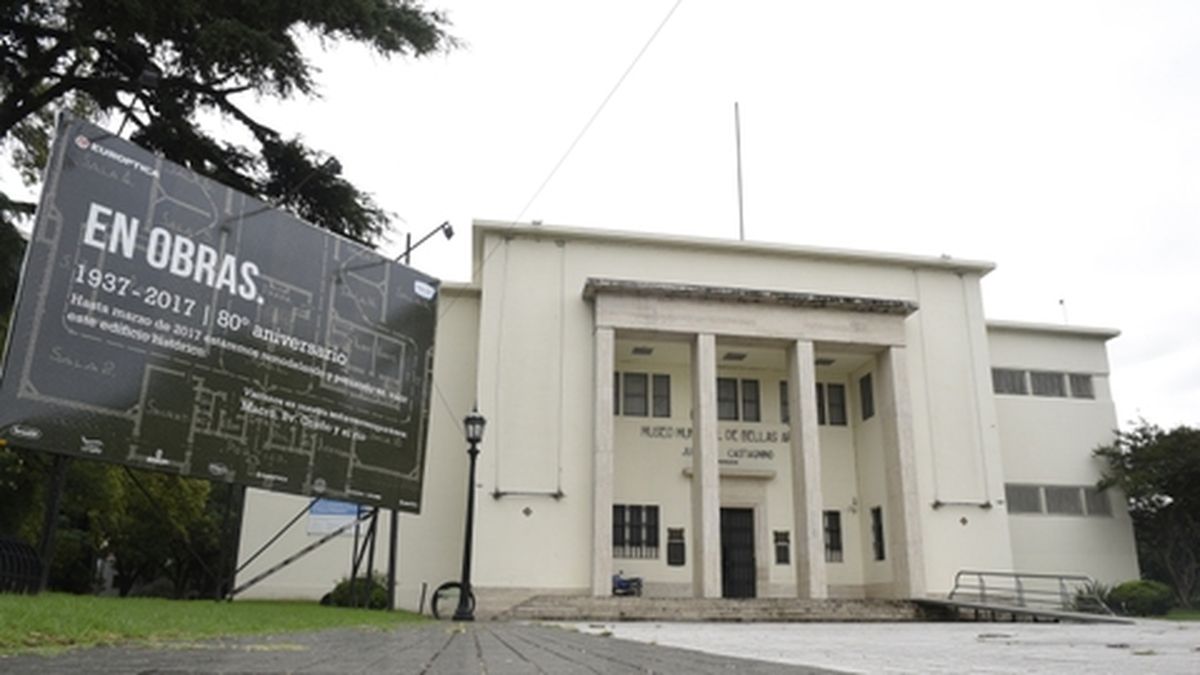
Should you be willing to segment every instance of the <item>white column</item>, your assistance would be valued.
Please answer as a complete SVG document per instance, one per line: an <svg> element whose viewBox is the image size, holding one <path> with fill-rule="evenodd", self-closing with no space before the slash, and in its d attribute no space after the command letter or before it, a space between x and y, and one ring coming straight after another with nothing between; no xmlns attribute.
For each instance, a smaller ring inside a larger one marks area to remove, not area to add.
<svg viewBox="0 0 1200 675"><path fill-rule="evenodd" d="M716 389L716 357L715 336L711 334L697 334L691 349L692 370L693 414L692 458L693 464L691 495L693 542L692 562L693 570L693 593L696 597L721 598L720 496L719 461Z"/></svg>
<svg viewBox="0 0 1200 675"><path fill-rule="evenodd" d="M594 339L594 379L593 480L593 543L592 592L594 596L605 597L611 595L612 553L612 523L614 459L613 455L614 331L611 327L596 327Z"/></svg>
<svg viewBox="0 0 1200 675"><path fill-rule="evenodd" d="M884 462L887 496L887 511L885 515L887 552L892 558L894 581L893 593L895 597L921 597L926 592L921 538L918 490L912 428L912 413L907 372L907 355L904 347L890 347L880 356L878 386L884 446Z"/></svg>
<svg viewBox="0 0 1200 675"><path fill-rule="evenodd" d="M789 417L791 425L790 444L791 453L795 560L794 564L798 598L826 598L828 593L824 552L823 503L821 488L820 446L818 433L814 347L812 341L798 340L789 347L788 371Z"/></svg>

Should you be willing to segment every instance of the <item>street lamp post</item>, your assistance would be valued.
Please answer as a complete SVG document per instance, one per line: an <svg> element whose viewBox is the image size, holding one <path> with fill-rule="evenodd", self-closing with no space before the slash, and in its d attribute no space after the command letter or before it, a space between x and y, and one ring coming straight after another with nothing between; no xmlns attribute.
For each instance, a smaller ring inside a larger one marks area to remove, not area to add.
<svg viewBox="0 0 1200 675"><path fill-rule="evenodd" d="M479 453L478 444L482 438L486 420L476 408L464 418L465 437L468 442L469 468L465 537L459 600L453 619L455 621L474 621L474 603L470 602L472 594L470 577L471 569L475 491L476 460Z"/></svg>

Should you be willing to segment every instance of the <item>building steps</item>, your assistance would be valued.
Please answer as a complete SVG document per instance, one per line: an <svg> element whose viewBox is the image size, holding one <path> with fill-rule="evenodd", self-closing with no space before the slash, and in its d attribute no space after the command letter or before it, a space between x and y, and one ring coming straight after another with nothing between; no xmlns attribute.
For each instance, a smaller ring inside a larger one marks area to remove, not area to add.
<svg viewBox="0 0 1200 675"><path fill-rule="evenodd" d="M700 621L739 622L895 622L916 621L926 619L917 604L908 600L811 599L783 598L723 599L633 597L604 597L549 595L538 595L518 604L499 614L496 618L504 620L575 621L670 621L675 622Z"/></svg>

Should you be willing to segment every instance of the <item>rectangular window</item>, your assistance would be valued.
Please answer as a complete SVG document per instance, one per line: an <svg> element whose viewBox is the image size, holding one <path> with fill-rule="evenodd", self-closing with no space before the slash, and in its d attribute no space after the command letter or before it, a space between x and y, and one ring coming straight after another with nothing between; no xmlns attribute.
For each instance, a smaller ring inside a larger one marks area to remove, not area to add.
<svg viewBox="0 0 1200 675"><path fill-rule="evenodd" d="M1005 484L1006 501L1009 513L1042 513L1041 494L1041 487L1034 485Z"/></svg>
<svg viewBox="0 0 1200 675"><path fill-rule="evenodd" d="M1063 486L1048 486L1044 488L1047 512L1051 514L1070 515L1083 515L1083 507L1080 488Z"/></svg>
<svg viewBox="0 0 1200 675"><path fill-rule="evenodd" d="M873 543L874 559L878 561L884 560L886 552L885 549L883 525L882 507L872 507L870 512L871 514L871 524Z"/></svg>
<svg viewBox="0 0 1200 675"><path fill-rule="evenodd" d="M775 554L775 563L778 565L790 565L790 533L787 531L776 531L773 533Z"/></svg>
<svg viewBox="0 0 1200 675"><path fill-rule="evenodd" d="M623 415L627 416L646 417L648 413L648 376L644 373L624 373Z"/></svg>
<svg viewBox="0 0 1200 675"><path fill-rule="evenodd" d="M686 557L686 549L684 537L684 528L668 528L667 545L667 564L670 566L684 566Z"/></svg>
<svg viewBox="0 0 1200 675"><path fill-rule="evenodd" d="M788 390L788 381L780 381L779 385L780 415L780 421L785 424L789 423L790 419L789 399Z"/></svg>
<svg viewBox="0 0 1200 675"><path fill-rule="evenodd" d="M1037 396L1062 397L1066 397L1064 378L1064 374L1060 372L1053 372L1031 371L1030 375L1033 394Z"/></svg>
<svg viewBox="0 0 1200 675"><path fill-rule="evenodd" d="M658 557L659 538L658 529L658 505L625 505L613 504L613 557L618 558L634 558L641 559Z"/></svg>
<svg viewBox="0 0 1200 675"><path fill-rule="evenodd" d="M1029 392L1027 387L1025 374L1024 370L997 368L992 368L993 390L995 394L1028 395Z"/></svg>
<svg viewBox="0 0 1200 675"><path fill-rule="evenodd" d="M1090 399L1095 399L1092 376L1087 374L1069 374L1068 378L1071 392L1071 397L1075 398Z"/></svg>
<svg viewBox="0 0 1200 675"><path fill-rule="evenodd" d="M845 385L829 383L825 387L828 405L827 418L830 425L837 426L847 426L847 421L845 391Z"/></svg>
<svg viewBox="0 0 1200 675"><path fill-rule="evenodd" d="M621 374L618 372L614 372L613 393L613 415L620 415L621 413L620 399L621 395Z"/></svg>
<svg viewBox="0 0 1200 675"><path fill-rule="evenodd" d="M741 420L749 422L761 422L759 381L755 379L744 379L741 381L742 393L742 413Z"/></svg>
<svg viewBox="0 0 1200 675"><path fill-rule="evenodd" d="M873 417L875 412L874 405L872 375L869 373L860 378L859 386L861 410L862 420L865 421Z"/></svg>
<svg viewBox="0 0 1200 675"><path fill-rule="evenodd" d="M818 420L818 425L826 425L826 402L825 386L821 383L816 383L817 414Z"/></svg>
<svg viewBox="0 0 1200 675"><path fill-rule="evenodd" d="M656 374L652 376L653 394L653 417L669 418L671 415L671 393L670 376L665 374Z"/></svg>
<svg viewBox="0 0 1200 675"><path fill-rule="evenodd" d="M732 378L718 378L717 383L717 398L718 420L738 420L738 383L736 379Z"/></svg>
<svg viewBox="0 0 1200 675"><path fill-rule="evenodd" d="M824 532L825 558L826 562L843 562L843 553L842 536L840 512L836 510L827 510L823 512Z"/></svg>
<svg viewBox="0 0 1200 675"><path fill-rule="evenodd" d="M1112 510L1111 503L1107 491L1100 490L1094 487L1083 487L1084 499L1088 516L1112 516Z"/></svg>

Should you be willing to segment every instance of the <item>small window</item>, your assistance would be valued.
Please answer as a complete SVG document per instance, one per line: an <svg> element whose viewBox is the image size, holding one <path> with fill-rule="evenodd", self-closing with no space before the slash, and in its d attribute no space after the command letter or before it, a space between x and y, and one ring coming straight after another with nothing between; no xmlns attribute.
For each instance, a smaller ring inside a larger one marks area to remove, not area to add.
<svg viewBox="0 0 1200 675"><path fill-rule="evenodd" d="M1095 399L1092 376L1087 374L1069 374L1069 381L1071 397L1075 398L1090 399Z"/></svg>
<svg viewBox="0 0 1200 675"><path fill-rule="evenodd" d="M818 420L818 425L826 425L826 403L825 386L821 383L816 383L817 414Z"/></svg>
<svg viewBox="0 0 1200 675"><path fill-rule="evenodd" d="M1064 378L1064 374L1060 372L1047 372L1031 371L1030 374L1033 394L1037 396L1062 397L1066 397Z"/></svg>
<svg viewBox="0 0 1200 675"><path fill-rule="evenodd" d="M993 389L994 393L999 394L1022 395L1028 395L1028 390L1026 382L1025 371L1013 369L992 368Z"/></svg>
<svg viewBox="0 0 1200 675"><path fill-rule="evenodd" d="M1044 487L1047 511L1051 514L1070 515L1083 515L1083 506L1081 496L1081 490L1077 487L1069 486L1048 486Z"/></svg>
<svg viewBox="0 0 1200 675"><path fill-rule="evenodd" d="M736 379L732 378L718 378L717 383L717 397L718 419L727 421L734 420L738 420L738 383Z"/></svg>
<svg viewBox="0 0 1200 675"><path fill-rule="evenodd" d="M1042 513L1041 496L1041 490L1039 486L1033 485L1006 484L1005 488L1008 513Z"/></svg>
<svg viewBox="0 0 1200 675"><path fill-rule="evenodd" d="M653 417L669 418L671 415L671 391L670 376L665 374L656 374L652 376L653 394Z"/></svg>
<svg viewBox="0 0 1200 675"><path fill-rule="evenodd" d="M847 421L845 391L845 385L829 383L825 387L828 406L828 411L827 418L830 425L837 426L847 426Z"/></svg>
<svg viewBox="0 0 1200 675"><path fill-rule="evenodd" d="M620 403L621 399L621 374L618 372L614 372L613 393L613 415L621 415L621 407Z"/></svg>
<svg viewBox="0 0 1200 675"><path fill-rule="evenodd" d="M1092 487L1083 488L1084 499L1088 516L1112 516L1112 510L1111 503L1107 491L1102 490Z"/></svg>
<svg viewBox="0 0 1200 675"><path fill-rule="evenodd" d="M741 381L742 395L742 413L741 420L749 422L761 422L759 381L755 379L745 379Z"/></svg>
<svg viewBox="0 0 1200 675"><path fill-rule="evenodd" d="M869 373L860 378L859 386L861 410L862 420L865 421L873 417L875 412L874 405L872 375Z"/></svg>
<svg viewBox="0 0 1200 675"><path fill-rule="evenodd" d="M775 563L778 565L790 565L790 533L787 531L776 531L772 534L774 535Z"/></svg>
<svg viewBox="0 0 1200 675"><path fill-rule="evenodd" d="M618 558L629 558L642 559L658 557L659 538L658 527L658 505L627 505L613 504L613 557Z"/></svg>
<svg viewBox="0 0 1200 675"><path fill-rule="evenodd" d="M627 416L646 417L648 413L648 376L644 373L624 373L623 415Z"/></svg>
<svg viewBox="0 0 1200 675"><path fill-rule="evenodd" d="M824 532L825 558L826 562L843 562L843 553L842 536L840 512L836 510L827 510L823 512Z"/></svg>
<svg viewBox="0 0 1200 675"><path fill-rule="evenodd" d="M684 528L668 528L667 533L667 564L670 566L684 566L686 557L686 547L684 537Z"/></svg>
<svg viewBox="0 0 1200 675"><path fill-rule="evenodd" d="M870 512L871 516L871 524L873 543L874 559L878 561L885 560L886 553L885 548L882 511L882 507L872 507Z"/></svg>
<svg viewBox="0 0 1200 675"><path fill-rule="evenodd" d="M779 386L780 414L780 421L785 424L789 423L790 419L788 385L788 381L780 381Z"/></svg>

